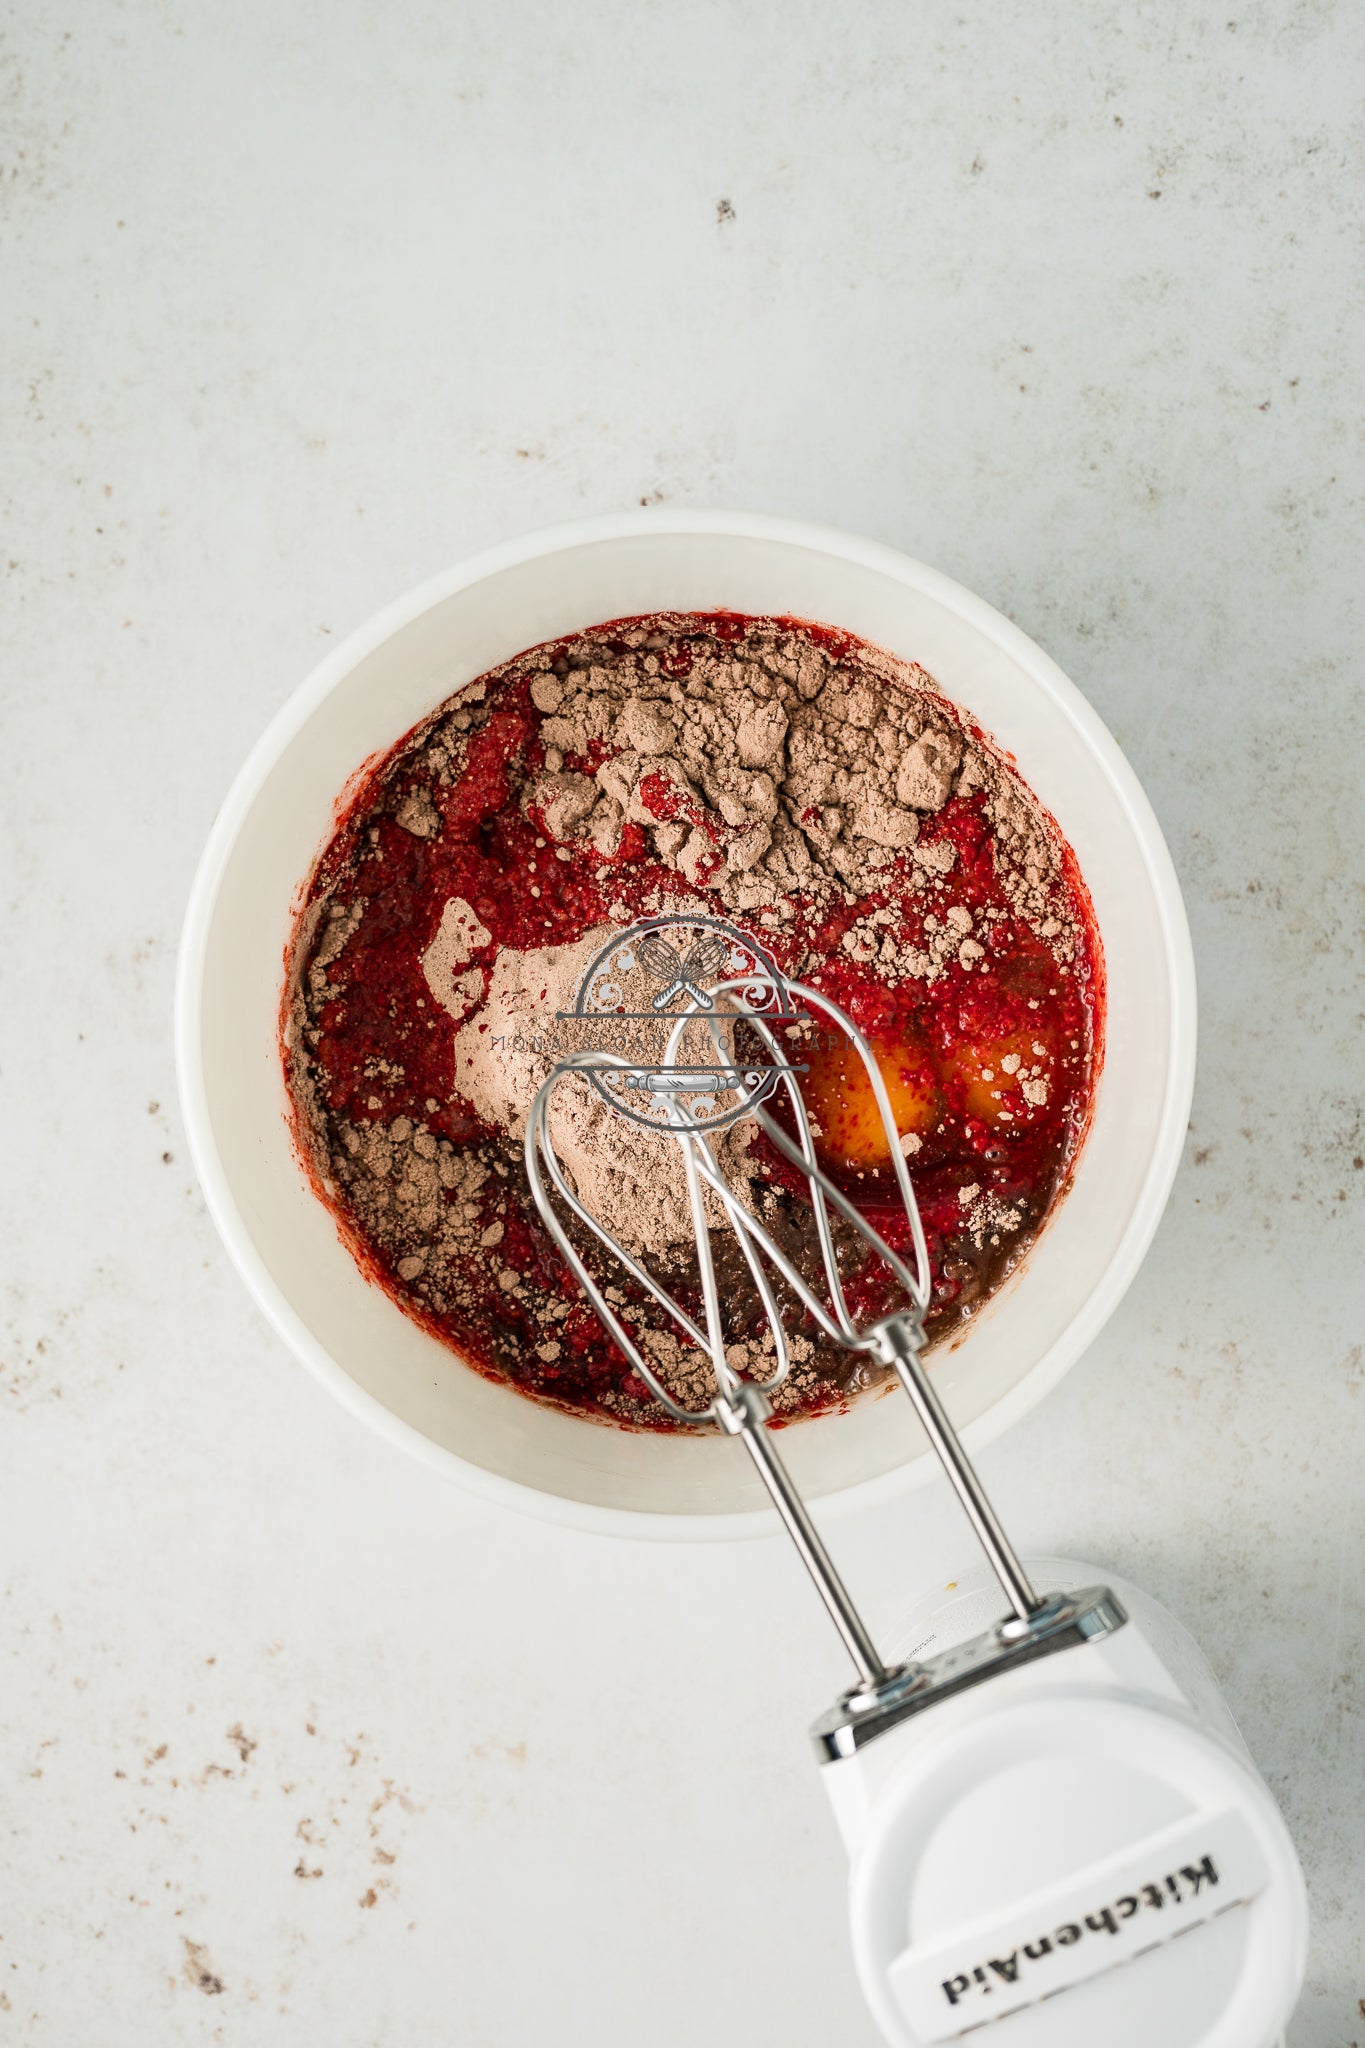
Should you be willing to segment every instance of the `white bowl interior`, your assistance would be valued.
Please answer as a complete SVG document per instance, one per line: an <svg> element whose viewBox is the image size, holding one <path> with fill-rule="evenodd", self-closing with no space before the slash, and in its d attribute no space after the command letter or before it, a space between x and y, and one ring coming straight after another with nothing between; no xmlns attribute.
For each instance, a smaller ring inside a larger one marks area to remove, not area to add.
<svg viewBox="0 0 1365 2048"><path fill-rule="evenodd" d="M333 656L284 712L244 770L210 843L187 925L180 1016L182 1076L192 1140L214 1214L253 1291L306 1361L367 1418L494 1493L595 1526L627 1527L619 1517L692 1518L751 1516L764 1497L736 1447L716 1437L637 1436L560 1415L467 1370L360 1275L296 1164L276 1039L282 968L299 889L333 825L338 794L360 766L461 685L531 644L616 616L664 609L788 613L835 624L921 664L1009 752L1072 843L1094 900L1108 973L1107 1049L1094 1120L1071 1193L1013 1281L933 1366L952 1415L978 1439L1023 1410L1072 1362L1126 1286L1164 1203L1189 1101L1193 1016L1184 915L1156 824L1112 740L1051 662L990 609L942 578L885 550L771 522L719 520L661 525L627 520L564 533L493 558L400 606ZM816 1499L912 1470L927 1452L906 1401L882 1398L783 1432L783 1449L802 1492Z"/></svg>

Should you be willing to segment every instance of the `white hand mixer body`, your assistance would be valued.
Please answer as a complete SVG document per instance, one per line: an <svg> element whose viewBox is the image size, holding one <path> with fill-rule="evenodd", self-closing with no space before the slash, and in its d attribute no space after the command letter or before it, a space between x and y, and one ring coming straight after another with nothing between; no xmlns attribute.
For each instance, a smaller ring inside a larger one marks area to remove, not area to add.
<svg viewBox="0 0 1365 2048"><path fill-rule="evenodd" d="M1273 2048L1303 1984L1308 1914L1299 1864L1279 1810L1253 1767L1199 1651L1167 1613L1136 1588L1111 1580L1106 1602L1123 1622L962 1690L838 1758L817 1728L824 1776L851 1860L851 1936L863 1991L888 2041L909 2047L981 2036L997 2048ZM921 1661L971 1655L961 1635L999 1604L991 1574L977 1569L916 1609L910 1638ZM1079 1582L1086 1567L1054 1563L1028 1566L1040 1596Z"/></svg>

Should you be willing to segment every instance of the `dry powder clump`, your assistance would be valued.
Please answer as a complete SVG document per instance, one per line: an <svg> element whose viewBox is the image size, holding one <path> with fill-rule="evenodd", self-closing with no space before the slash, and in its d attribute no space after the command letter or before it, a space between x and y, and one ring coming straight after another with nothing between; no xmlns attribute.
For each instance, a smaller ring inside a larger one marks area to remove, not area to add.
<svg viewBox="0 0 1365 2048"><path fill-rule="evenodd" d="M387 1123L339 1121L340 1148L333 1154L332 1168L345 1187L356 1219L372 1242L409 1247L396 1265L400 1278L412 1284L428 1270L461 1257L479 1213L479 1199L490 1169L478 1152L454 1146L406 1116Z"/></svg>
<svg viewBox="0 0 1365 2048"><path fill-rule="evenodd" d="M543 717L544 771L529 783L522 801L553 842L613 856L629 823L645 829L654 856L735 913L762 911L766 922L789 923L798 899L806 910L840 898L849 904L887 887L895 864L899 890L913 894L946 883L957 853L945 839L920 843L922 825L956 795L981 794L1012 906L1064 961L1073 956L1076 936L1058 851L1042 815L991 749L961 724L922 669L860 646L855 670L807 635L754 628L735 647L699 636L686 674L669 674L645 634L624 655L590 640L575 662L563 659L531 673L530 695ZM908 946L890 931L861 920L843 941L852 958L904 976L935 977L953 960L970 967L986 953L966 908L952 905L929 946Z"/></svg>
<svg viewBox="0 0 1365 2048"><path fill-rule="evenodd" d="M599 926L571 945L497 952L477 1014L464 1021L469 1007L462 994L448 1006L461 1025L454 1039L454 1085L481 1121L521 1141L535 1097L557 1060L580 1042L599 1045L605 1020L593 1019L580 1040L563 1012L569 1009L592 959L614 935L613 926ZM550 1130L559 1159L575 1192L594 1215L610 1219L618 1236L634 1252L661 1253L693 1244L693 1232L681 1157L676 1142L662 1130L649 1129L614 1112L585 1078L561 1082L551 1103ZM754 1175L747 1165L748 1127L720 1134L716 1152L729 1181L743 1193ZM719 1204L707 1198L716 1225L722 1222Z"/></svg>

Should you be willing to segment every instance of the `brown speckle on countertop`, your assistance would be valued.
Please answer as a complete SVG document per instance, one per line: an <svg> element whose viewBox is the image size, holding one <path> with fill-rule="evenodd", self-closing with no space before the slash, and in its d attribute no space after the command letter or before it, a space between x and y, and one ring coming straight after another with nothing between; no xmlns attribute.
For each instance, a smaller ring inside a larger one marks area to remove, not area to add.
<svg viewBox="0 0 1365 2048"><path fill-rule="evenodd" d="M185 1956L182 1972L186 1980L206 1995L214 1996L222 1994L226 1988L220 1976L213 1971L209 1963L206 1946L183 1937Z"/></svg>

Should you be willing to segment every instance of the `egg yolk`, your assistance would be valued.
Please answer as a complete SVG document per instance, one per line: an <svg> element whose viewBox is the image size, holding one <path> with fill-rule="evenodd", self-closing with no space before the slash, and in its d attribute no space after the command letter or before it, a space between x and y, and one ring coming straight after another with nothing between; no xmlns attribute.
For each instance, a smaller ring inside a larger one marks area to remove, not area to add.
<svg viewBox="0 0 1365 2048"><path fill-rule="evenodd" d="M960 1085L963 1112L995 1129L1027 1121L1045 1102L1054 1067L1053 1051L1035 1028L1026 1027L992 1036L960 1041L948 1049L941 1062L946 1081Z"/></svg>
<svg viewBox="0 0 1365 2048"><path fill-rule="evenodd" d="M806 1056L809 1069L801 1085L806 1108L816 1128L816 1149L823 1162L862 1170L891 1163L887 1136L868 1071L858 1051L842 1037L834 1047L821 1046ZM932 1127L941 1112L941 1092L925 1048L913 1042L890 1044L873 1042L872 1052L888 1095L897 1135L918 1134Z"/></svg>

